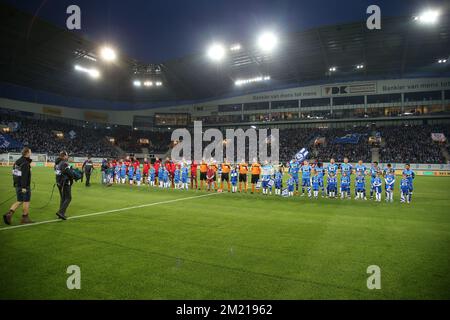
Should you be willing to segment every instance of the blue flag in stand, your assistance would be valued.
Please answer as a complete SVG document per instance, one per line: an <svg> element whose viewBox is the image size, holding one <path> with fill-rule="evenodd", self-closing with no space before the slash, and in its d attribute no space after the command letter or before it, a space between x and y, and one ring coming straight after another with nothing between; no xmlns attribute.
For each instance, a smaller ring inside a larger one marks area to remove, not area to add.
<svg viewBox="0 0 450 320"><path fill-rule="evenodd" d="M309 153L309 152L306 148L303 148L295 155L295 159L300 162L304 161L308 155Z"/></svg>

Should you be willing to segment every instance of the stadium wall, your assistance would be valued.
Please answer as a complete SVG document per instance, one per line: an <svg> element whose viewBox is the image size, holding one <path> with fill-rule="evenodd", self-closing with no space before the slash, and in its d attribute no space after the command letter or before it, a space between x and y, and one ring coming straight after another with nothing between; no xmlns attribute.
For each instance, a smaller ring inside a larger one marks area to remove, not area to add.
<svg viewBox="0 0 450 320"><path fill-rule="evenodd" d="M298 100L316 98L331 98L330 110L337 109L362 107L359 105L333 106L333 98L343 97L362 96L400 93L403 97L404 93L431 91L441 91L441 100L437 100L442 106L450 104L450 97L445 96L444 92L450 90L450 78L418 78L416 79L404 79L368 81L345 82L268 91L187 104L181 105L169 105L155 108L149 103L148 109L138 110L107 110L96 106L94 102L90 108L76 108L59 105L43 104L38 101L31 102L0 98L0 108L4 108L37 113L46 115L86 121L132 126L134 116L153 116L157 113L188 113L194 117L208 116L214 114L221 114L226 115L243 113L247 111L235 112L219 112L219 105L226 105L265 102L269 103L286 100ZM414 105L414 102L406 102L402 99L398 106ZM294 110L301 111L301 102ZM277 109L277 113L287 111L283 109ZM364 107L369 106L365 98ZM431 103L431 101L423 101L419 103ZM268 110L261 110L262 113Z"/></svg>

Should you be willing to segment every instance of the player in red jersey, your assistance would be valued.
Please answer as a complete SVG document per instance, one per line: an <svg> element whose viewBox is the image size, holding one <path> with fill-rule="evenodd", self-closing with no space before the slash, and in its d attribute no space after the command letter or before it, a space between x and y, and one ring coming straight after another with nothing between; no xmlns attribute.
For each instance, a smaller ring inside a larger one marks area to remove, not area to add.
<svg viewBox="0 0 450 320"><path fill-rule="evenodd" d="M148 176L150 167L150 164L147 158L144 158L143 171L143 181L144 185L148 180Z"/></svg>
<svg viewBox="0 0 450 320"><path fill-rule="evenodd" d="M195 185L195 189L196 191L198 187L197 175L197 171L198 165L196 161L194 159L191 164L191 189L193 189L194 188L193 185Z"/></svg>
<svg viewBox="0 0 450 320"><path fill-rule="evenodd" d="M156 157L155 162L153 165L155 170L155 185L157 186L159 185L158 178L159 170L161 165L161 161L158 157L157 159Z"/></svg>

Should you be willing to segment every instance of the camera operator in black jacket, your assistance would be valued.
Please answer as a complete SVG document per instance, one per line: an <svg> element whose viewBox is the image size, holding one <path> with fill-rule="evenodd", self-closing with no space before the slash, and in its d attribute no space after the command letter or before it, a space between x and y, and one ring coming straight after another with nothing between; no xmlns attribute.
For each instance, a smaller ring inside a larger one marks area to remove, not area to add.
<svg viewBox="0 0 450 320"><path fill-rule="evenodd" d="M72 199L71 192L72 185L74 181L74 175L72 170L68 162L68 155L66 151L62 151L59 155L55 162L55 166L54 166L56 178L56 184L58 188L60 195L60 208L56 214L61 220L66 220L66 211Z"/></svg>
<svg viewBox="0 0 450 320"><path fill-rule="evenodd" d="M22 213L21 224L27 224L32 223L29 217L29 209L31 197L31 191L30 187L31 179L31 148L25 147L22 151L22 156L14 163L13 172L13 178L14 186L16 191L16 195L17 201L14 203L12 205L7 213L3 215L3 219L6 225L10 225L14 213L20 205L22 205L23 215Z"/></svg>

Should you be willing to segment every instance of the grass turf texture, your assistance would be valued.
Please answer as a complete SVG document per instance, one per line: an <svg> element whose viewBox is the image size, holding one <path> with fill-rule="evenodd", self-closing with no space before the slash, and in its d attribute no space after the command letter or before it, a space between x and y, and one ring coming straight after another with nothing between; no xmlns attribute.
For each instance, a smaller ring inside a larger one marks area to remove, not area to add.
<svg viewBox="0 0 450 320"><path fill-rule="evenodd" d="M399 204L398 182L396 186L395 204L348 200L293 198L244 194L220 194L70 220L0 231L0 299L7 299L450 299L450 177L416 177L413 204ZM80 215L201 195L206 192L150 189L146 187L115 186L107 188L100 185L98 174L91 189L79 183L73 187L73 201L68 211L69 216ZM33 177L36 187L32 194L31 218L37 221L54 220L59 198L57 191L51 204L44 209L36 209L47 202L54 179L52 169L34 168ZM0 203L15 193L11 184L10 168L0 168ZM66 268L73 264L81 267L81 290L68 290ZM381 290L367 290L368 265L378 265L381 269ZM21 210L17 211L13 224L19 224ZM0 207L2 214L8 210L9 202Z"/></svg>

